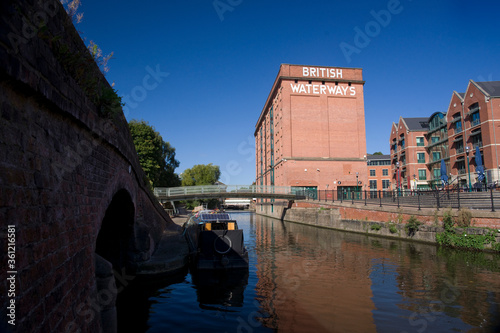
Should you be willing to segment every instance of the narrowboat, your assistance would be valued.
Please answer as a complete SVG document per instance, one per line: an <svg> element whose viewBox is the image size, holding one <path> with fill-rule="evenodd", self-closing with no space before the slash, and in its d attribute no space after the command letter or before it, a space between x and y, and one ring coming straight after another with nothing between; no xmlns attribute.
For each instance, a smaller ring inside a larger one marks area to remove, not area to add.
<svg viewBox="0 0 500 333"><path fill-rule="evenodd" d="M236 220L230 218L229 213L206 210L197 213L191 217L185 225L185 235L189 244L192 261L195 268L200 270L207 269L222 269L243 268L248 267L248 253L244 245L244 239L243 230L238 228L238 224Z"/></svg>

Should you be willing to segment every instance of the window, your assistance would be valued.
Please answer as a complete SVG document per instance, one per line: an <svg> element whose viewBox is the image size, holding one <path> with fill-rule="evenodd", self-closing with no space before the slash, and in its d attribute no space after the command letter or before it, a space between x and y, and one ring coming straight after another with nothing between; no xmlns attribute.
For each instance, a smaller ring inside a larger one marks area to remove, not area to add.
<svg viewBox="0 0 500 333"><path fill-rule="evenodd" d="M433 169L433 173L434 179L439 179L441 175L441 170L439 169Z"/></svg>
<svg viewBox="0 0 500 333"><path fill-rule="evenodd" d="M439 152L432 152L432 160L435 161L439 161L441 158L441 153Z"/></svg>
<svg viewBox="0 0 500 333"><path fill-rule="evenodd" d="M420 163L425 163L425 153L421 152L419 153L417 153L417 162Z"/></svg>
<svg viewBox="0 0 500 333"><path fill-rule="evenodd" d="M401 149L405 149L405 141L404 138L401 142Z"/></svg>
<svg viewBox="0 0 500 333"><path fill-rule="evenodd" d="M383 169L382 172L383 177L384 176L388 176L388 169Z"/></svg>
<svg viewBox="0 0 500 333"><path fill-rule="evenodd" d="M372 169L370 169L370 176L372 177L376 176L376 170Z"/></svg>
<svg viewBox="0 0 500 333"><path fill-rule="evenodd" d="M424 169L420 169L422 170L418 170L418 176L419 180L425 180L427 179L426 174L426 170Z"/></svg>
<svg viewBox="0 0 500 333"><path fill-rule="evenodd" d="M471 126L475 126L480 124L480 119L479 112L476 112L471 115L472 122Z"/></svg>
<svg viewBox="0 0 500 333"><path fill-rule="evenodd" d="M471 137L472 144L474 148L478 146L481 147L482 147L482 137L480 133L476 135L472 134Z"/></svg>
<svg viewBox="0 0 500 333"><path fill-rule="evenodd" d="M416 138L417 146L424 146L424 137L418 137Z"/></svg>
<svg viewBox="0 0 500 333"><path fill-rule="evenodd" d="M462 132L462 123L463 122L459 121L455 123L455 133L459 133Z"/></svg>
<svg viewBox="0 0 500 333"><path fill-rule="evenodd" d="M372 190L376 190L377 188L377 181L375 180L370 180L370 184L369 182L370 188Z"/></svg>
<svg viewBox="0 0 500 333"><path fill-rule="evenodd" d="M438 142L439 141L439 137L438 136L435 136L431 137L431 143L433 144Z"/></svg>
<svg viewBox="0 0 500 333"><path fill-rule="evenodd" d="M390 184L390 181L388 180L382 180L383 189L385 189L389 188Z"/></svg>

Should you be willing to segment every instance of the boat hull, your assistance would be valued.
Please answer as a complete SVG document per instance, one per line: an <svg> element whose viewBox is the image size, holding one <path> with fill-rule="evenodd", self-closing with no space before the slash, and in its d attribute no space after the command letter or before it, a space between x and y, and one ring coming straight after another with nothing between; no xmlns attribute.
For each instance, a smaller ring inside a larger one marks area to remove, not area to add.
<svg viewBox="0 0 500 333"><path fill-rule="evenodd" d="M199 269L221 269L244 268L249 266L248 253L245 248L243 242L243 231L238 229L239 230L220 230L204 231L200 232L198 240L198 254L196 260L196 267Z"/></svg>

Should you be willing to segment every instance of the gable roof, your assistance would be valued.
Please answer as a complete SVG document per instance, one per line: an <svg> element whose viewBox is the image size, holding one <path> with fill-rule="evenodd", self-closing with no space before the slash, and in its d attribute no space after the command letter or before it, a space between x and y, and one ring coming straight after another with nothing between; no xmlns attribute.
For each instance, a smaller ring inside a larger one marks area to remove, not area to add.
<svg viewBox="0 0 500 333"><path fill-rule="evenodd" d="M418 117L416 118L403 118L403 119L409 131L427 131L429 128L428 117Z"/></svg>
<svg viewBox="0 0 500 333"><path fill-rule="evenodd" d="M493 97L500 97L500 81L488 81L484 82L474 82L479 88L485 92L488 96Z"/></svg>

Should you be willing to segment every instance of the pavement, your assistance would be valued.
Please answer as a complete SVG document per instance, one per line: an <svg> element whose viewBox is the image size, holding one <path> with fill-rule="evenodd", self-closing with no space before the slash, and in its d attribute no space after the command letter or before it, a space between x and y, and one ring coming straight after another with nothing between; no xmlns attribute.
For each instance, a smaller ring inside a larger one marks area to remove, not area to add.
<svg viewBox="0 0 500 333"><path fill-rule="evenodd" d="M182 230L176 227L165 230L159 243L158 247L149 260L139 264L137 270L137 275L167 275L174 274L183 269L189 264L189 250L188 245ZM189 212L185 210L182 210L179 215L171 218L176 225L181 227L187 221Z"/></svg>

